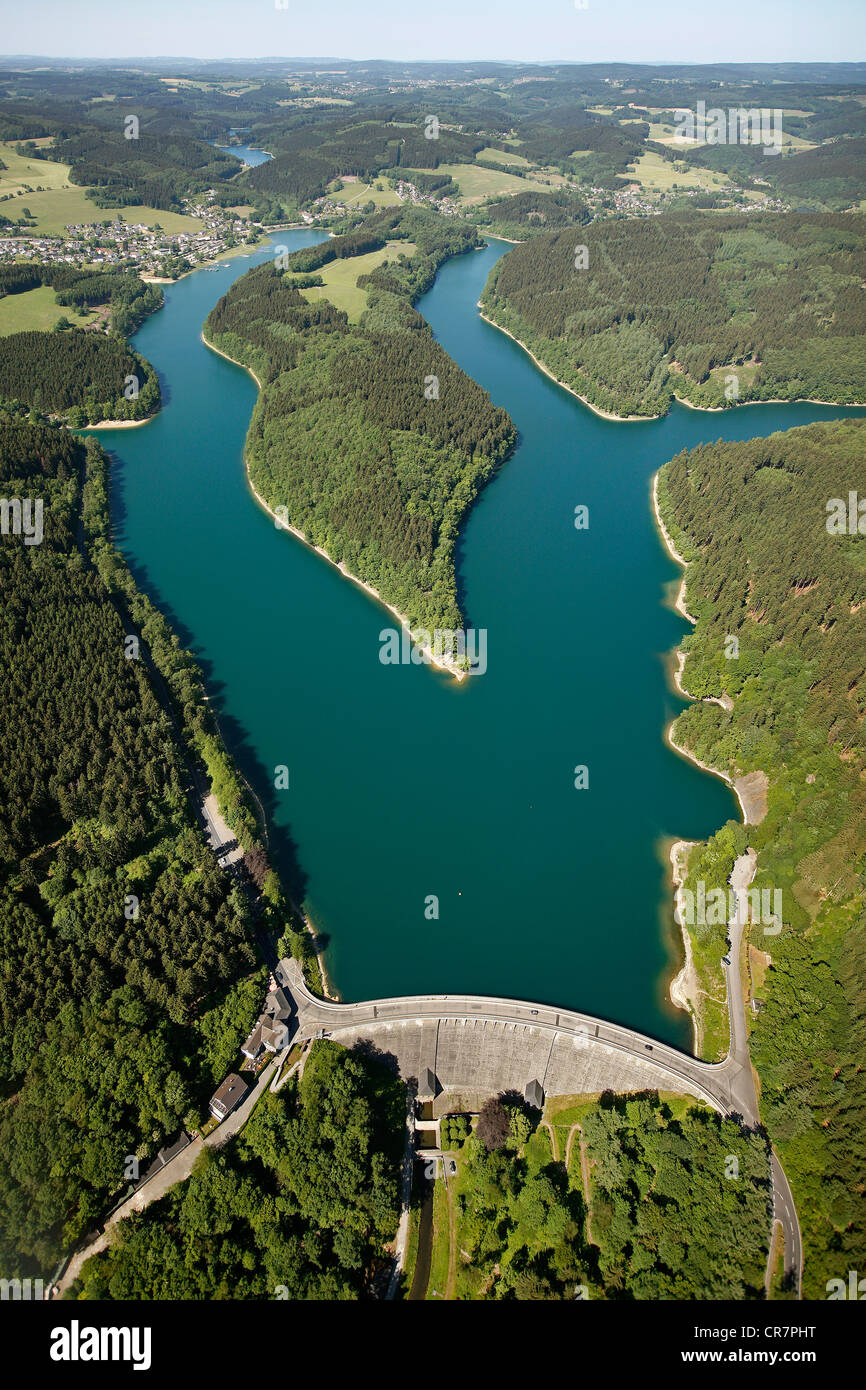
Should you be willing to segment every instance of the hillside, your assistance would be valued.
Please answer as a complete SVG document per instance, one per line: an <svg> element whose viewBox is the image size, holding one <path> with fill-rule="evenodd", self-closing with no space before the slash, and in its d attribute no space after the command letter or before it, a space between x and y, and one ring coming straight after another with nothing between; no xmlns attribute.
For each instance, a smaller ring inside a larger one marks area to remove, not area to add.
<svg viewBox="0 0 866 1390"><path fill-rule="evenodd" d="M513 250L494 267L481 300L487 316L526 345L563 382L599 409L621 416L665 414L675 396L706 408L756 400L812 398L837 403L866 402L866 249L863 219L841 214L748 215L663 214L649 219L599 221L586 228L537 237Z"/></svg>
<svg viewBox="0 0 866 1390"><path fill-rule="evenodd" d="M866 1086L863 1073L866 960L866 792L863 723L866 712L866 537L828 532L828 499L866 495L866 421L815 424L751 442L709 444L674 458L659 474L661 512L687 564L687 603L698 624L685 641L684 687L695 697L729 695L733 709L702 701L690 706L675 723L675 737L699 759L727 772L761 770L769 776L769 809L762 823L746 828L732 822L689 856L687 885L725 886L735 856L751 844L758 852L756 887L782 891L782 931L751 925L748 970L759 1009L750 1019L752 1057L760 1076L762 1117L783 1158L798 1203L806 1258L806 1297L823 1297L825 1279L866 1260L866 1234L859 1177L866 1157ZM719 989L726 928L709 925L692 929L695 958L710 1006Z"/></svg>

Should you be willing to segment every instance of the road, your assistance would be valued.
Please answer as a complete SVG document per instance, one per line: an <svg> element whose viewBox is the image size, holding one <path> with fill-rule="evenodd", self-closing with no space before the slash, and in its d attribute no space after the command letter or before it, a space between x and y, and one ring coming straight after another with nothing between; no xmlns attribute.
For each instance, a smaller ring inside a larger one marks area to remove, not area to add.
<svg viewBox="0 0 866 1390"><path fill-rule="evenodd" d="M728 965L723 965L728 997L730 1036L728 1056L720 1063L706 1063L628 1028L585 1014L526 1001L475 995L417 995L347 1004L321 999L311 994L295 961L281 961L275 972L280 983L292 996L298 1017L293 1041L360 1028L416 1023L429 1019L521 1025L543 1033L569 1036L579 1044L622 1052L644 1067L648 1061L666 1075L667 1087L702 1097L719 1112L739 1119L748 1129L760 1128L759 1106L750 1056L740 965L744 913L739 911L740 895L747 890L755 875L757 860L753 850L737 859L730 879L735 905L729 927L731 946ZM777 1155L771 1151L773 1220L781 1223L785 1238L785 1270L796 1282L799 1297L802 1277L802 1242L793 1195Z"/></svg>
<svg viewBox="0 0 866 1390"><path fill-rule="evenodd" d="M134 1192L132 1196L115 1210L106 1221L102 1232L92 1241L75 1252L56 1286L55 1298L60 1298L78 1277L86 1260L109 1246L111 1229L119 1221L146 1208L178 1183L186 1180L191 1174L194 1166L204 1148L219 1148L242 1128L269 1083L278 1063L276 1057L270 1064L264 1067L254 1087L240 1105L214 1130L203 1139L199 1135L181 1152Z"/></svg>
<svg viewBox="0 0 866 1390"><path fill-rule="evenodd" d="M734 903L728 926L730 949L727 957L729 964L723 964L727 991L730 1035L729 1058L737 1059L741 1064L735 1087L736 1101L739 1111L751 1128L760 1126L759 1105L750 1058L749 1039L740 965L744 927L747 915L741 899L754 879L757 868L757 855L751 848L735 861L729 882L734 894ZM786 1275L796 1280L798 1298L801 1294L802 1272L802 1240L793 1196L786 1176L775 1151L771 1151L771 1174L773 1209L773 1222L779 1221L784 1234ZM768 1260L767 1281L771 1273Z"/></svg>

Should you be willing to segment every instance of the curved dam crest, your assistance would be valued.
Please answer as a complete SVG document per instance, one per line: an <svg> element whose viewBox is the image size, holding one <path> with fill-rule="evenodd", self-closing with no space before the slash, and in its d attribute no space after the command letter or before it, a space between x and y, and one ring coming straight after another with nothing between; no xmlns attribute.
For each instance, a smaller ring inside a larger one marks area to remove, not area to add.
<svg viewBox="0 0 866 1390"><path fill-rule="evenodd" d="M665 599L680 574L655 529L649 489L656 469L684 447L719 438L746 438L863 410L797 404L709 414L676 406L665 419L623 425L599 418L542 374L518 345L480 318L476 305L491 266L509 247L493 240L486 248L447 263L418 307L447 351L510 412L520 433L519 446L474 507L459 543L459 579L466 626L487 630L487 671L461 684L429 667L380 663L380 632L394 624L390 614L262 512L248 489L241 455L257 389L247 372L213 353L199 339L204 318L234 280L273 253L266 246L165 286L165 307L142 326L133 342L160 372L165 408L144 430L100 432L112 455L114 537L136 576L201 662L226 741L267 811L274 864L327 943L326 965L333 984L348 1000L455 991L542 1001L612 1019L679 1047L688 1047L690 1019L665 1002L675 956L668 846L672 839L702 839L739 812L731 790L669 749L664 732L685 703L669 685L665 659L687 628ZM322 240L320 232L288 231L275 238L291 249ZM589 508L589 528L574 529L576 506ZM577 765L590 769L587 789L574 788ZM275 769L289 768L289 788L275 790ZM438 898L439 918L424 915L429 896Z"/></svg>

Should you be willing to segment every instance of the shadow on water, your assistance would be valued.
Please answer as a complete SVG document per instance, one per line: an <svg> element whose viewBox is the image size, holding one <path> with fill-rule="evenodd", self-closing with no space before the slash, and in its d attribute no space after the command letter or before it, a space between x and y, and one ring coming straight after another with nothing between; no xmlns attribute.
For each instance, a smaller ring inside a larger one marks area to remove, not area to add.
<svg viewBox="0 0 866 1390"><path fill-rule="evenodd" d="M182 647L193 655L201 673L211 711L225 745L258 802L265 817L269 858L292 902L301 905L307 893L307 878L300 864L298 848L288 827L277 819L278 799L275 795L272 770L267 769L256 753L252 734L227 707L228 687L217 675L213 661L198 647L194 634L151 577L147 566L130 553L125 553L124 559L137 587L167 621ZM127 513L123 482L124 472L122 459L113 451L106 449L112 467L111 512L113 534L124 532ZM327 933L317 933L322 950L329 939Z"/></svg>

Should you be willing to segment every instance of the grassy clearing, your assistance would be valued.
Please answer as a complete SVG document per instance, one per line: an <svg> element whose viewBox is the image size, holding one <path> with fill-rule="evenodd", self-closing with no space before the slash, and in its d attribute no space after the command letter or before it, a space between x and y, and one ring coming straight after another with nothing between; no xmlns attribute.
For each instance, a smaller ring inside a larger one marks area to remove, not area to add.
<svg viewBox="0 0 866 1390"><path fill-rule="evenodd" d="M0 298L0 336L31 330L50 330L60 318L64 316L77 326L85 326L98 316L92 312L81 318L74 307L64 307L57 304L54 289L49 286L41 286L32 290Z"/></svg>
<svg viewBox="0 0 866 1390"><path fill-rule="evenodd" d="M374 184L361 183L356 185L350 184L344 176L343 182L347 184L342 195L336 195L348 206L373 201L378 207L399 206L400 202L395 190L385 186L380 190L376 188Z"/></svg>
<svg viewBox="0 0 866 1390"><path fill-rule="evenodd" d="M19 155L11 144L4 142L0 144L0 158L7 167L0 171L0 194L18 194L24 186L33 188L38 185L44 188L53 189L68 186L68 165L59 162L26 157Z"/></svg>
<svg viewBox="0 0 866 1390"><path fill-rule="evenodd" d="M481 203L488 197L527 192L549 191L550 184L501 172L476 165L462 164L442 164L436 170L437 174L449 175L459 184L460 196L457 201L464 206ZM407 175L411 180L411 172L407 171Z"/></svg>
<svg viewBox="0 0 866 1390"><path fill-rule="evenodd" d="M627 182L638 182L646 192L670 191L675 184L680 188L698 188L709 191L731 186L731 182L727 175L715 170L691 168L684 172L679 171L670 163L654 152L648 152L640 157L635 163L634 173L621 174L617 176Z"/></svg>
<svg viewBox="0 0 866 1390"><path fill-rule="evenodd" d="M524 157L512 151L504 151L490 147L484 147L475 157L481 161L486 160L525 167L529 167L530 162Z"/></svg>
<svg viewBox="0 0 866 1390"><path fill-rule="evenodd" d="M433 1238L430 1272L426 1297L428 1301L444 1300L447 1288L450 1258L450 1221L449 1204L444 1180L440 1177L435 1181L434 1193Z"/></svg>
<svg viewBox="0 0 866 1390"><path fill-rule="evenodd" d="M396 260L401 253L410 256L418 249L413 243L405 241L394 241L379 250L360 256L335 260L322 267L318 272L325 282L324 286L301 290L304 297L312 303L324 298L347 313L351 322L358 322L363 311L366 307L366 290L357 286L357 280L384 262Z"/></svg>

